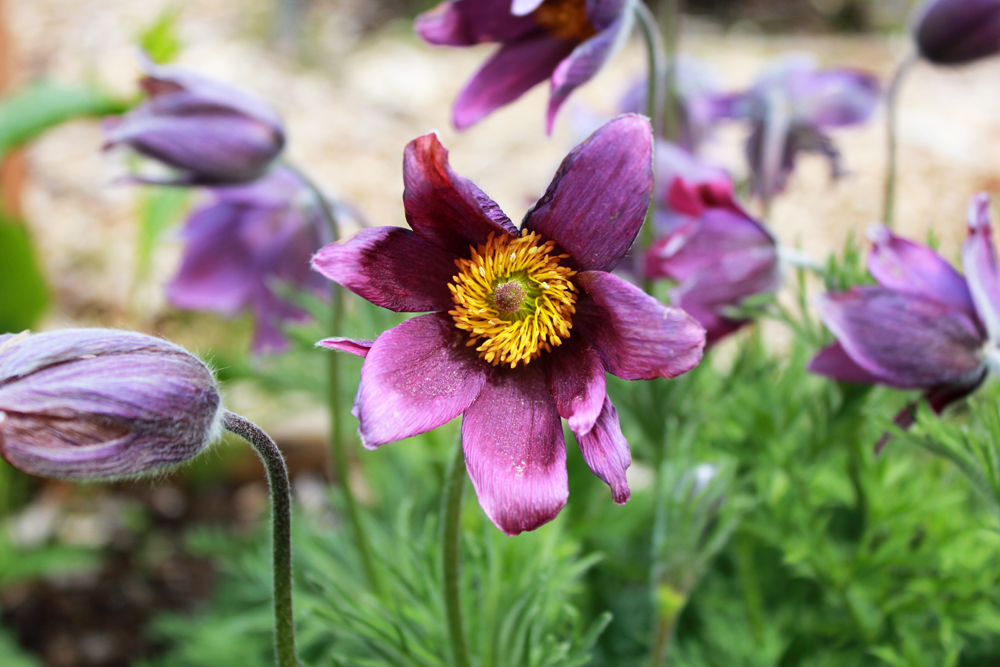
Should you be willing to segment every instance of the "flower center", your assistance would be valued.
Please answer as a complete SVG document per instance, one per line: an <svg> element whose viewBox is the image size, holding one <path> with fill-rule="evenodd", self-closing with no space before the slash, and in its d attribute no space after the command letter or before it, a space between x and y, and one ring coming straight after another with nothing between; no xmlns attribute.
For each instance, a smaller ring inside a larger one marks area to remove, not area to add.
<svg viewBox="0 0 1000 667"><path fill-rule="evenodd" d="M479 356L494 365L509 364L513 369L520 362L526 364L568 338L572 325L571 316L575 312L576 288L570 279L577 272L559 264L568 254L554 255L554 241L543 242L536 233L523 232L521 237L491 235L485 244L472 247L471 258L456 260L459 272L449 285L456 308L450 312L457 328L469 333L468 346L477 345Z"/></svg>
<svg viewBox="0 0 1000 667"><path fill-rule="evenodd" d="M585 0L545 0L534 13L535 21L541 26L552 36L557 38L583 41L598 33L590 23L586 10Z"/></svg>

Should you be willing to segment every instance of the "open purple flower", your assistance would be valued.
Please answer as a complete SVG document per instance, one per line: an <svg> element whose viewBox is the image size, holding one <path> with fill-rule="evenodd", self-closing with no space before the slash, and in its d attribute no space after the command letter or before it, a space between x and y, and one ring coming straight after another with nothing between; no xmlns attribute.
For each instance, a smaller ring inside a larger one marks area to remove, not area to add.
<svg viewBox="0 0 1000 667"><path fill-rule="evenodd" d="M192 212L182 232L187 244L180 270L167 289L168 299L174 306L185 309L210 310L231 316L245 309L252 310L257 323L253 347L258 352L283 349L287 344L278 324L286 320L301 321L308 317L304 311L281 300L272 289L274 281L279 280L308 289L322 290L325 281L309 269L309 258L332 238L314 196L291 169L280 168L247 185L217 187L209 189L212 201Z"/></svg>
<svg viewBox="0 0 1000 667"><path fill-rule="evenodd" d="M434 9L419 16L416 22L417 33L427 42L437 45L462 46L498 42L501 46L458 95L453 108L453 123L459 129L465 129L500 107L512 102L544 79L551 79L546 128L551 133L556 113L572 91L592 78L602 66L618 41L628 33L630 13L624 10L629 0L448 0Z"/></svg>
<svg viewBox="0 0 1000 667"><path fill-rule="evenodd" d="M247 92L181 68L161 67L145 61L146 76L140 82L149 98L124 116L104 119L105 149L124 144L142 154L178 170L181 174L170 183L186 185L240 183L258 178L283 149L285 140L281 119L271 107Z"/></svg>
<svg viewBox="0 0 1000 667"><path fill-rule="evenodd" d="M868 120L876 107L880 96L880 88L877 78L870 74L852 69L818 70L810 57L790 56L778 60L768 67L749 91L716 101L716 108L729 117L750 121L752 130L745 149L752 173L752 187L755 194L767 202L784 189L799 152L816 152L828 158L834 179L843 174L839 152L826 132L827 129L859 124Z"/></svg>
<svg viewBox="0 0 1000 667"><path fill-rule="evenodd" d="M0 336L0 452L12 465L32 475L67 479L99 479L138 475L158 471L181 464L203 451L219 433L222 407L215 379L205 364L180 347L159 338L131 332L101 329L77 329L44 333Z"/></svg>
<svg viewBox="0 0 1000 667"><path fill-rule="evenodd" d="M466 464L483 510L500 529L511 535L534 529L555 517L567 500L568 490L561 416L567 420L592 471L609 485L618 504L630 498L625 473L631 457L605 386L605 371L629 380L679 376L700 362L705 330L681 309L667 307L609 272L627 251L642 224L652 187L652 141L648 120L629 114L607 123L568 155L543 197L527 212L520 231L478 187L450 170L447 152L433 133L416 139L406 148L404 160L404 206L411 229L385 227L365 230L346 242L327 246L312 260L316 270L372 302L397 312L426 312L382 334L374 343L336 339L321 344L365 356L354 410L363 444L369 448L429 431L460 415Z"/></svg>
<svg viewBox="0 0 1000 667"><path fill-rule="evenodd" d="M932 0L924 5L914 26L914 36L920 55L927 60L936 64L953 65L965 64L1000 52L1000 0Z"/></svg>
<svg viewBox="0 0 1000 667"><path fill-rule="evenodd" d="M871 234L874 245L868 266L879 287L856 287L846 292L825 294L818 302L821 318L837 338L837 342L820 351L810 364L810 371L847 382L882 384L902 389L921 389L935 413L975 390L984 381L988 366L996 367L1000 337L1000 273L991 237L988 196L980 193L970 202L968 217L970 233L962 249L965 278L931 249L897 236L885 227L876 227ZM912 423L912 412L908 407L896 420L904 428Z"/></svg>
<svg viewBox="0 0 1000 667"><path fill-rule="evenodd" d="M710 167L693 170L694 159L688 156L685 160L686 171L702 178L701 182L689 182L684 175L676 175L671 182L665 207L670 215L671 230L652 245L646 256L646 275L652 278L668 278L679 283L671 292L672 302L693 316L707 330L707 344L712 345L750 321L730 314L748 297L776 291L781 281L776 239L734 200L731 183Z"/></svg>

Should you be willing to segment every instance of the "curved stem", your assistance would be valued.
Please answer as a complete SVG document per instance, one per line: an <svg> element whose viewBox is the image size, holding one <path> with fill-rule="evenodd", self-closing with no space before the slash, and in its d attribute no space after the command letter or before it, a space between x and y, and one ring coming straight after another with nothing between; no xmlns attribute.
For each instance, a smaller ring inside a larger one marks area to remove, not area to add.
<svg viewBox="0 0 1000 667"><path fill-rule="evenodd" d="M460 524L464 486L466 473L461 440L458 442L447 473L442 510L443 524L442 536L443 542L443 583L447 620L455 667L469 667L470 663L466 645L460 602L460 541L461 533Z"/></svg>
<svg viewBox="0 0 1000 667"><path fill-rule="evenodd" d="M663 39L656 21L646 5L640 0L636 0L634 4L636 13L643 35L647 50L648 72L646 97L647 111L652 123L654 137L663 137L664 96L664 85L666 78L665 48Z"/></svg>
<svg viewBox="0 0 1000 667"><path fill-rule="evenodd" d="M295 650L292 573L291 522L291 492L289 479L283 456L274 442L262 429L239 415L226 411L223 417L223 427L251 444L260 458L267 472L272 508L272 541L273 597L275 624L275 644L278 667L297 667L297 662Z"/></svg>
<svg viewBox="0 0 1000 667"><path fill-rule="evenodd" d="M911 51L899 63L894 74L887 92L887 111L886 115L887 125L887 160L884 187L883 213L882 218L884 224L891 228L894 222L897 169L897 101L902 82L907 74L919 59L918 53Z"/></svg>
<svg viewBox="0 0 1000 667"><path fill-rule="evenodd" d="M330 439L331 461L345 502L348 518L355 536L355 542L366 577L376 595L381 595L381 582L377 575L368 540L361 519L357 502L350 483L349 464L345 443L347 439L344 433L346 418L343 398L340 391L341 362L340 353L327 354L327 401L330 418ZM329 228L334 242L340 238L338 221L330 203L315 183L301 171L292 165L286 165L294 171L313 194ZM331 282L329 336L340 337L340 325L344 318L344 291L339 285Z"/></svg>
<svg viewBox="0 0 1000 667"><path fill-rule="evenodd" d="M677 56L679 41L682 0L660 0L658 7L658 17L661 34L664 38L665 57L667 62L664 85L665 91L665 102L663 122L663 136L666 140L677 143L680 136L680 125L677 83Z"/></svg>

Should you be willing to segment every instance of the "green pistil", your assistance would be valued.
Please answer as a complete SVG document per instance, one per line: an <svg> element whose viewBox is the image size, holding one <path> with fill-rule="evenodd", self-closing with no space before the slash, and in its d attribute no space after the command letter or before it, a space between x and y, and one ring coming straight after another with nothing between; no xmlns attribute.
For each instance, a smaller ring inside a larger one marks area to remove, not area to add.
<svg viewBox="0 0 1000 667"><path fill-rule="evenodd" d="M511 322L527 318L534 313L536 306L536 300L542 293L542 288L524 272L519 272L499 279L493 286L491 301L501 317L506 320Z"/></svg>

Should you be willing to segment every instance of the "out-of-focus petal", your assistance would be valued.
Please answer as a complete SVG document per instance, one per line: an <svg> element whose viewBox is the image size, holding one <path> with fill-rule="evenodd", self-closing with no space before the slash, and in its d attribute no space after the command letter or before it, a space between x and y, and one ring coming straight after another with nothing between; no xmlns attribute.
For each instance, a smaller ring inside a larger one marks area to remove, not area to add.
<svg viewBox="0 0 1000 667"><path fill-rule="evenodd" d="M417 34L429 44L453 46L469 46L480 43L514 40L529 33L538 31L538 25L531 17L516 15L511 10L511 0L448 0L417 17L415 24Z"/></svg>
<svg viewBox="0 0 1000 667"><path fill-rule="evenodd" d="M927 3L915 26L915 38L920 55L934 63L948 65L962 64L993 55L1000 51L1000 3L995 0L933 0Z"/></svg>
<svg viewBox="0 0 1000 667"><path fill-rule="evenodd" d="M870 273L883 288L923 296L964 310L974 317L976 312L965 278L936 252L929 248L893 234L886 226L878 225L870 229L868 235L873 244L868 266Z"/></svg>
<svg viewBox="0 0 1000 667"><path fill-rule="evenodd" d="M902 388L924 388L943 384L962 383L983 368L978 352L984 341L976 323L960 309L919 296L878 288L859 287L848 292L823 294L817 301L820 316L837 338L847 353L858 365L887 383Z"/></svg>
<svg viewBox="0 0 1000 667"><path fill-rule="evenodd" d="M447 286L456 272L453 256L433 245L412 231L398 227L378 227L363 230L349 240L325 246L312 259L312 267L321 274L375 304L396 312L448 311L454 304Z"/></svg>
<svg viewBox="0 0 1000 667"><path fill-rule="evenodd" d="M863 123L869 119L877 106L881 95L879 81L874 75L859 70L845 69L832 69L813 72L791 80L789 93L794 100L797 121L821 127L837 127Z"/></svg>
<svg viewBox="0 0 1000 667"><path fill-rule="evenodd" d="M606 395L606 383L604 366L599 355L582 335L571 335L569 339L542 357L548 383L559 415L567 420L570 428L578 437L587 433L592 429L601 411Z"/></svg>
<svg viewBox="0 0 1000 667"><path fill-rule="evenodd" d="M496 203L471 182L454 173L448 163L448 151L443 147L435 134L428 134L414 140L406 148L404 154L404 191L403 198L407 222L414 231L432 244L456 256L469 256L470 246L486 243L491 234L518 234L517 230Z"/></svg>
<svg viewBox="0 0 1000 667"><path fill-rule="evenodd" d="M466 411L482 390L491 367L477 357L473 348L465 346L465 340L448 316L432 314L413 318L382 334L370 349L362 367L354 411L360 421L359 430L363 445L370 449L437 428Z"/></svg>
<svg viewBox="0 0 1000 667"><path fill-rule="evenodd" d="M568 492L565 447L560 419L540 365L532 364L518 369L496 368L479 396L465 414L462 426L462 442L468 471L482 508L495 525L508 535L515 535L538 527L554 518L566 503Z"/></svg>
<svg viewBox="0 0 1000 667"><path fill-rule="evenodd" d="M962 253L963 264L969 289L978 314L986 328L990 339L994 341L1000 340L1000 273L992 240L989 207L990 202L988 194L980 193L971 200L968 209L969 235L963 246Z"/></svg>
<svg viewBox="0 0 1000 667"><path fill-rule="evenodd" d="M466 85L455 100L452 120L457 129L462 130L471 126L500 107L512 102L536 85L552 76L557 67L574 49L576 42L540 34L503 44Z"/></svg>
<svg viewBox="0 0 1000 667"><path fill-rule="evenodd" d="M885 379L871 373L860 366L848 355L838 341L820 350L813 358L807 367L810 372L829 377L839 381L861 384L869 384L886 383Z"/></svg>
<svg viewBox="0 0 1000 667"><path fill-rule="evenodd" d="M369 341L338 337L320 340L316 345L339 351L346 352L360 357L365 358L373 345L375 341Z"/></svg>
<svg viewBox="0 0 1000 667"><path fill-rule="evenodd" d="M611 487L614 503L619 504L626 503L631 495L625 472L632 462L628 444L621 430L618 414L609 397L605 398L600 416L592 430L584 435L577 435L577 440L584 458L592 472Z"/></svg>
<svg viewBox="0 0 1000 667"><path fill-rule="evenodd" d="M630 247L645 217L653 184L652 163L652 137L648 119L630 114L618 117L599 129L566 157L545 194L528 212L522 226L554 240L570 254L580 269L607 271L613 268ZM614 178L614 187L607 187L612 174Z"/></svg>
<svg viewBox="0 0 1000 667"><path fill-rule="evenodd" d="M574 330L584 334L598 351L608 371L625 380L650 379L658 377L674 377L690 370L700 362L705 342L705 330L699 323L679 308L665 306L633 285L611 274L597 271L585 271L577 275L578 284L587 292L577 301L577 312L574 318Z"/></svg>

